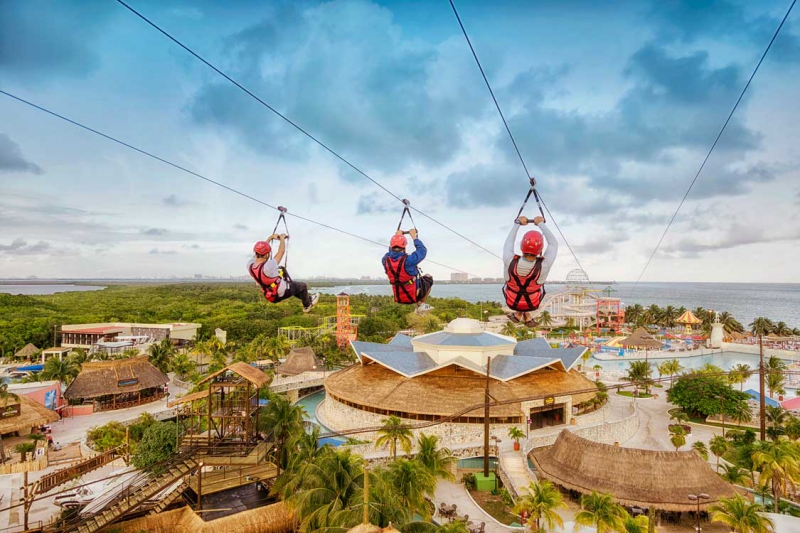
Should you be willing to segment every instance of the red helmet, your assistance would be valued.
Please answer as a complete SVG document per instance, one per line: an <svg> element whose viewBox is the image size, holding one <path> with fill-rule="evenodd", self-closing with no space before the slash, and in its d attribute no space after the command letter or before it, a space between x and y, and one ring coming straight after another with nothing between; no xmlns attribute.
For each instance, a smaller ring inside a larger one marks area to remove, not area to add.
<svg viewBox="0 0 800 533"><path fill-rule="evenodd" d="M405 249L407 246L407 238L403 235L393 235L390 241L390 247L393 248L397 247Z"/></svg>
<svg viewBox="0 0 800 533"><path fill-rule="evenodd" d="M271 247L269 243L265 241L258 241L254 246L253 251L258 255L264 256L271 253Z"/></svg>
<svg viewBox="0 0 800 533"><path fill-rule="evenodd" d="M543 235L537 231L528 231L523 237L521 244L521 249L524 254L531 254L537 256L541 254L544 246L544 242Z"/></svg>

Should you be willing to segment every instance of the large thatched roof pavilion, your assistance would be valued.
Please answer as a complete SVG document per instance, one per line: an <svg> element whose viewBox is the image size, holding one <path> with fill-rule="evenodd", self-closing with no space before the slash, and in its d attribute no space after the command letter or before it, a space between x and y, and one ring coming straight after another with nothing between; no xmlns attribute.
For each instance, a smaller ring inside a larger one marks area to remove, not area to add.
<svg viewBox="0 0 800 533"><path fill-rule="evenodd" d="M131 407L165 398L164 388L170 379L150 363L147 356L140 356L126 359L90 362L84 363L80 373L67 388L63 395L74 404L77 400L92 401L95 411L110 410Z"/></svg>
<svg viewBox="0 0 800 533"><path fill-rule="evenodd" d="M654 337L643 328L639 327L629 336L621 340L619 344L627 348L660 349L663 343Z"/></svg>
<svg viewBox="0 0 800 533"><path fill-rule="evenodd" d="M490 423L496 426L498 436L511 425L522 426L530 419L531 429L568 423L597 393L594 383L571 368L587 348L554 349L542 338L518 342L513 338L485 331L478 321L460 317L451 322L444 330L412 338L398 333L388 344L354 341L350 342L360 363L327 377L325 384L327 397L319 412L328 427L341 430L379 425L386 416L396 416L409 421L437 421L458 414L448 425L429 428L446 435L481 430L484 419L483 405L487 380L487 363L490 395L502 404L490 408Z"/></svg>
<svg viewBox="0 0 800 533"><path fill-rule="evenodd" d="M722 480L696 452L654 451L613 446L586 440L567 430L561 432L553 446L531 452L530 457L535 466L537 475L565 488L585 494L595 491L609 493L622 505L656 509L666 511L690 512L697 509L697 503L689 500L688 494L706 493L711 497L701 503L701 511L718 502L721 498L733 496L737 493L733 486Z"/></svg>
<svg viewBox="0 0 800 533"><path fill-rule="evenodd" d="M325 368L321 361L315 355L314 350L310 347L299 347L291 350L284 363L275 368L275 372L280 375L293 376L302 374L306 372L324 372Z"/></svg>
<svg viewBox="0 0 800 533"><path fill-rule="evenodd" d="M30 359L34 355L39 352L39 348L32 344L33 343L28 343L14 354L14 357L18 359Z"/></svg>

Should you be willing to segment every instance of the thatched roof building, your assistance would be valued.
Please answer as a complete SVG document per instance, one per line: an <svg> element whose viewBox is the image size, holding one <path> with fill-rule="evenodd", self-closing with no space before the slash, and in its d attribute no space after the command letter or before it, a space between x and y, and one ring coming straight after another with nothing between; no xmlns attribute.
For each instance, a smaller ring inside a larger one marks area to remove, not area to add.
<svg viewBox="0 0 800 533"><path fill-rule="evenodd" d="M553 446L531 452L530 457L536 467L537 475L565 488L586 494L593 491L610 493L621 505L656 509L666 511L695 511L698 503L688 500L687 495L702 492L711 496L701 504L701 510L716 503L722 498L733 496L737 493L733 486L722 480L696 452L655 451L618 447L599 443L584 439L566 430L561 432Z"/></svg>
<svg viewBox="0 0 800 533"><path fill-rule="evenodd" d="M18 432L23 435L27 435L31 429L39 426L57 421L59 417L57 413L46 408L35 401L23 395L8 395L5 405L1 399L0 402L0 435L6 435Z"/></svg>
<svg viewBox="0 0 800 533"><path fill-rule="evenodd" d="M409 420L434 421L457 414L454 423L482 424L487 372L492 397L503 403L490 409L491 424L523 424L529 419L533 428L570 422L574 408L594 398L597 391L595 384L572 368L587 348L554 349L544 339L538 338L519 342L514 338L484 331L482 325L476 320L460 318L449 323L444 330L412 338L399 334L387 344L356 341L350 341L360 363L329 376L325 381L327 412L338 412L339 429L344 429L350 419L347 408L357 409L378 423L379 418L392 415Z"/></svg>
<svg viewBox="0 0 800 533"><path fill-rule="evenodd" d="M80 372L64 392L64 397L71 400L79 399L95 400L95 408L103 410L129 407L163 398L165 394L163 390L169 379L166 375L150 363L146 355L125 359L84 363Z"/></svg>
<svg viewBox="0 0 800 533"><path fill-rule="evenodd" d="M14 354L15 358L25 359L29 359L34 355L39 352L39 348L32 344L33 343L28 343Z"/></svg>
<svg viewBox="0 0 800 533"><path fill-rule="evenodd" d="M638 328L629 336L620 341L619 344L625 347L629 347L651 349L660 349L663 343L654 337L642 327Z"/></svg>
<svg viewBox="0 0 800 533"><path fill-rule="evenodd" d="M290 533L295 530L293 516L283 502L240 512L206 522L187 506L175 510L154 514L115 524L106 528L104 532L116 531L120 533L137 533L141 531L146 531L153 533Z"/></svg>
<svg viewBox="0 0 800 533"><path fill-rule="evenodd" d="M275 373L283 375L298 375L307 372L322 372L324 369L322 362L317 358L312 348L308 347L299 347L291 350L284 363L275 368Z"/></svg>

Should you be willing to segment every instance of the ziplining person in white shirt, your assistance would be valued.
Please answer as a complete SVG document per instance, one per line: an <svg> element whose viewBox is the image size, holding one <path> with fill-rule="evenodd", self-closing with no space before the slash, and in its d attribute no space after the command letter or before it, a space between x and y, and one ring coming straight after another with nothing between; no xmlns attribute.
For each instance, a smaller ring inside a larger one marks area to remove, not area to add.
<svg viewBox="0 0 800 533"><path fill-rule="evenodd" d="M273 234L265 241L258 241L253 248L255 257L250 260L247 265L248 272L261 289L266 299L272 303L277 303L293 296L301 300L304 307L303 311L307 313L317 304L320 294L309 295L307 285L301 282L293 281L284 268L279 265L285 254L287 235L283 234L277 235ZM280 242L278 251L271 257L272 248L269 242L276 239Z"/></svg>
<svg viewBox="0 0 800 533"><path fill-rule="evenodd" d="M544 284L557 255L558 245L556 238L546 225L543 217L538 216L531 221L522 215L515 221L505 242L503 255L505 284L503 288L505 302L512 312L508 318L515 323L521 322L532 328L537 324L532 318L530 313L537 310L545 295ZM541 232L532 229L524 235L521 244L521 255L515 254L515 242L519 228L532 222ZM545 239L547 244L543 254Z"/></svg>

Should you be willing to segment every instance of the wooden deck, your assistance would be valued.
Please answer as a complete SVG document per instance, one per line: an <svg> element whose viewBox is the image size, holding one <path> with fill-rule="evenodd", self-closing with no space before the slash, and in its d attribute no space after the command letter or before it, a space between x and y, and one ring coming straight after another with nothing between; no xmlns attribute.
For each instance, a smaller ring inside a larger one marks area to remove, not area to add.
<svg viewBox="0 0 800 533"><path fill-rule="evenodd" d="M202 494L204 495L222 491L260 481L271 479L277 477L277 470L275 466L269 463L259 465L223 467L219 470L203 471L202 475L201 486ZM198 488L198 476L196 475L186 480L189 487L196 492Z"/></svg>

